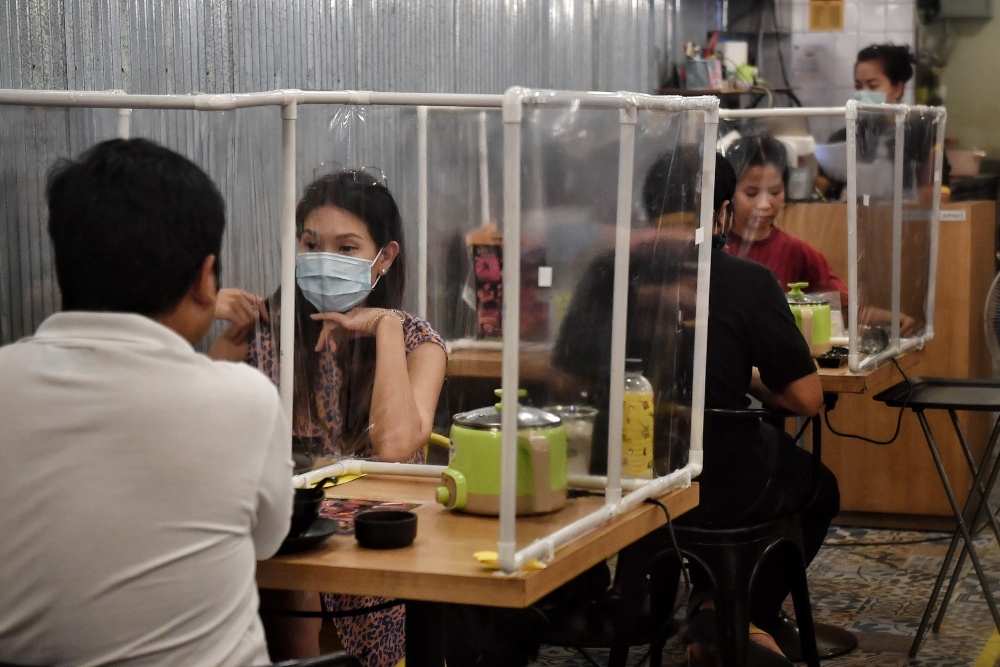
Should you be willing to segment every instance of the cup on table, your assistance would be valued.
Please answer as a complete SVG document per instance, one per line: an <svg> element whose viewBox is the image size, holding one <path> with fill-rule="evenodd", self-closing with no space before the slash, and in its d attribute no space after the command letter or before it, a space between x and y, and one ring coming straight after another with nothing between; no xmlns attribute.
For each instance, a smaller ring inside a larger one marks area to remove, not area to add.
<svg viewBox="0 0 1000 667"><path fill-rule="evenodd" d="M589 475L594 423L597 413L597 408L585 405L557 405L544 408L548 412L555 414L561 418L567 434L567 474Z"/></svg>
<svg viewBox="0 0 1000 667"><path fill-rule="evenodd" d="M325 495L322 482L315 487L311 488L296 488L293 504L293 509L288 538L298 538L305 534L316 520Z"/></svg>

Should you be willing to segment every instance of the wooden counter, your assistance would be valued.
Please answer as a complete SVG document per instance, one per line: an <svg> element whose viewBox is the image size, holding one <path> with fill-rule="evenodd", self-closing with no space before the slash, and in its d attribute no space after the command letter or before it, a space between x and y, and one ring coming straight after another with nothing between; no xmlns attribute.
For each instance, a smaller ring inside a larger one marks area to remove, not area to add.
<svg viewBox="0 0 1000 667"><path fill-rule="evenodd" d="M906 371L909 376L991 377L992 364L984 339L982 318L986 294L993 278L995 209L994 202L970 202L942 206L943 210L959 211L965 219L940 222L934 339L926 345L922 357ZM834 435L824 426L823 441L823 461L834 471L840 484L842 512L940 516L951 517L951 511L918 422L912 412L905 411L898 440L885 447ZM846 204L788 204L780 224L782 228L822 251L838 275L847 278ZM899 411L871 400L870 396L882 386L862 394L841 396L836 408L828 414L831 423L838 431L862 434L875 439L888 439L893 433ZM934 411L926 413L959 502L963 502L972 479L947 413ZM981 456L993 421L988 413L960 413L960 419L975 456ZM882 367L892 375L886 385L900 380L892 365Z"/></svg>
<svg viewBox="0 0 1000 667"><path fill-rule="evenodd" d="M261 587L381 596L414 600L524 608L546 594L665 523L664 511L650 503L640 504L607 523L584 534L558 550L553 561L544 569L505 575L481 565L472 558L477 550L496 550L499 520L449 511L434 500L438 479L380 476L368 476L328 490L326 495L359 499L419 502L417 538L411 547L393 550L360 549L353 537L334 535L317 549L297 555L279 556L257 564L257 582ZM603 495L571 499L565 508L552 514L517 518L518 549L603 506ZM674 518L698 505L698 484L688 488L672 491L659 497Z"/></svg>

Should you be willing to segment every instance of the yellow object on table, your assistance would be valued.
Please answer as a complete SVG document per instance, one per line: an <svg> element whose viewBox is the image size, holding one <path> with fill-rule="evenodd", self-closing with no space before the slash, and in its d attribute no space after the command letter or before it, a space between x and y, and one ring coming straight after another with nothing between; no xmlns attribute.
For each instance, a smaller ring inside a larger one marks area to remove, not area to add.
<svg viewBox="0 0 1000 667"><path fill-rule="evenodd" d="M496 551L478 551L473 554L474 558L480 563L492 569L499 569L498 554ZM545 564L537 559L533 559L522 566L522 570L541 570L545 568Z"/></svg>

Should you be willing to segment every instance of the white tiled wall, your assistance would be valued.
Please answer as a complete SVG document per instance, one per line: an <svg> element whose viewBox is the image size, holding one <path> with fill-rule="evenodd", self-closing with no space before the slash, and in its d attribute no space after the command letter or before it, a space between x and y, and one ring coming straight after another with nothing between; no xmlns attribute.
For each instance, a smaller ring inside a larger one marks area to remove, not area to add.
<svg viewBox="0 0 1000 667"><path fill-rule="evenodd" d="M803 104L810 106L840 106L853 95L853 70L858 50L872 44L887 43L914 45L915 0L844 0L844 30L833 32L809 32L809 0L784 0L785 14L791 26L792 72L793 83ZM824 83L821 76L815 76L816 64L825 58L829 61L824 69L828 80ZM904 92L903 102L913 103L913 83L911 79ZM825 122L815 123L814 134L820 136L826 131ZM830 129L835 129L836 123L830 123Z"/></svg>

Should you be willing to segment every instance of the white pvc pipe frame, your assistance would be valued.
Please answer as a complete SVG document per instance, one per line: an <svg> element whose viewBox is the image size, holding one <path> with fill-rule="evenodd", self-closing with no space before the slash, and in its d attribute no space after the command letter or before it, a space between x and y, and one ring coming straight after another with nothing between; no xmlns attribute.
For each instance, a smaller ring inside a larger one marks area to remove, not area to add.
<svg viewBox="0 0 1000 667"><path fill-rule="evenodd" d="M847 173L849 338L848 367L851 372L858 373L871 369L910 350L922 348L925 343L933 339L941 187L944 150L943 145L947 110L942 107L876 104L850 100L845 107L720 110L720 119L783 117L845 116L847 124ZM857 116L859 110L895 115L896 134L894 164L892 271L892 315L890 325L890 343L885 350L862 359L859 350L858 326L859 298L858 286L857 175ZM934 150L934 163L928 275L928 288L925 305L926 321L924 331L920 336L901 339L899 334L901 285L903 156L905 121L912 111L933 117L937 122Z"/></svg>
<svg viewBox="0 0 1000 667"><path fill-rule="evenodd" d="M874 104L849 100L844 110L847 126L848 253L849 259L848 291L849 297L849 334L848 367L851 372L857 373L873 368L912 349L920 348L933 338L941 191L946 113L944 107ZM892 316L890 326L890 342L885 350L861 359L859 348L858 236L857 147L857 120L859 111L869 111L884 115L893 114L895 118L895 137L892 254ZM936 135L933 147L934 163L929 237L930 241L927 291L925 305L926 321L924 331L920 336L903 339L899 337L901 283L903 159L905 122L909 114L914 112L931 117L936 121Z"/></svg>
<svg viewBox="0 0 1000 667"><path fill-rule="evenodd" d="M515 572L533 558L550 559L558 547L650 497L689 484L702 468L702 421L704 405L704 373L695 373L691 446L688 466L653 481L620 479L620 459L625 339L624 325L636 113L640 109L706 112L704 146L715 146L719 118L846 116L848 127L849 199L856 201L856 101L846 107L719 111L716 97L678 98L626 93L573 93L512 88L504 95L468 95L355 91L310 91L284 90L244 94L202 95L128 95L119 91L103 92L0 90L0 105L118 108L117 137L130 136L130 115L133 108L219 111L262 106L281 106L283 146L282 265L281 307L285 313L294 313L295 187L295 126L298 104L395 105L418 106L418 272L426 283L427 241L427 106L502 108L504 124L504 253L508 260L504 278L504 310L504 340L519 340L520 180L520 129L523 105L563 104L620 109L621 132L613 312L608 477L570 476L572 484L607 490L604 508L563 528L517 552L515 538L516 411L503 409L499 561L502 571ZM444 467L347 460L296 477L296 486L311 484L325 477L353 473L392 474L437 477ZM942 151L938 150L935 164L928 324L925 336L909 345L899 346L898 293L894 282L893 349L898 353L932 338ZM710 243L700 243L696 321L695 366L704 368L707 344L708 286L710 267ZM712 198L706 195L714 190L714 150L704 152L700 241L712 236ZM856 349L857 275L856 207L849 206L850 293L852 353ZM517 395L519 348L507 344L503 350L501 387L507 395ZM280 383L283 405L291 421L292 354L282 355ZM292 326L282 330L281 351L293 349ZM936 146L943 142L943 109L918 107L941 116ZM420 285L419 314L426 314L426 285ZM901 199L901 179L897 169L895 201ZM894 243L894 274L898 274L898 243Z"/></svg>

